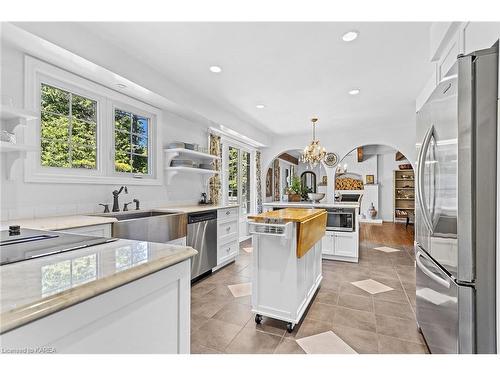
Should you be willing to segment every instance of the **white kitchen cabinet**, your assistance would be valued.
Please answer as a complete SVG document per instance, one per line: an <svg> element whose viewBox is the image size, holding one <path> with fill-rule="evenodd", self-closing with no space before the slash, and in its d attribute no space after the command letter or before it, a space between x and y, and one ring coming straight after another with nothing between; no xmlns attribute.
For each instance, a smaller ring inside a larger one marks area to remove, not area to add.
<svg viewBox="0 0 500 375"><path fill-rule="evenodd" d="M323 259L336 260L352 262L357 262L359 256L358 245L359 247L358 231L351 232L333 231L326 231L325 235L322 239L322 253Z"/></svg>
<svg viewBox="0 0 500 375"><path fill-rule="evenodd" d="M442 80L447 74L450 69L457 60L458 55L462 52L461 43L461 38L458 32L450 41L437 63L437 70L438 82Z"/></svg>
<svg viewBox="0 0 500 375"><path fill-rule="evenodd" d="M430 29L431 49L431 57L429 62L434 64L434 72L429 78L427 83L416 99L416 110L418 111L427 100L439 82L446 74L456 61L459 54L468 54L478 50L489 48L500 38L500 22L439 22L433 24Z"/></svg>
<svg viewBox="0 0 500 375"><path fill-rule="evenodd" d="M333 232L329 231L326 231L325 234L322 239L322 254L325 255L334 255L334 237Z"/></svg>
<svg viewBox="0 0 500 375"><path fill-rule="evenodd" d="M464 47L464 53L467 54L477 50L488 48L492 46L500 37L500 22L470 22L465 25L463 33Z"/></svg>
<svg viewBox="0 0 500 375"><path fill-rule="evenodd" d="M213 269L216 270L235 260L239 253L239 207L232 207L218 210L217 229L217 267Z"/></svg>
<svg viewBox="0 0 500 375"><path fill-rule="evenodd" d="M334 253L336 256L349 257L357 257L357 253L355 237L353 232L334 232Z"/></svg>
<svg viewBox="0 0 500 375"><path fill-rule="evenodd" d="M60 232L67 233L95 236L102 237L112 237L112 224L100 224L98 225L86 226L82 227L68 228L60 231Z"/></svg>
<svg viewBox="0 0 500 375"><path fill-rule="evenodd" d="M191 261L188 259L179 263L94 297L2 334L0 338L3 349L36 348L49 348L57 353L94 354L190 354L190 319Z"/></svg>

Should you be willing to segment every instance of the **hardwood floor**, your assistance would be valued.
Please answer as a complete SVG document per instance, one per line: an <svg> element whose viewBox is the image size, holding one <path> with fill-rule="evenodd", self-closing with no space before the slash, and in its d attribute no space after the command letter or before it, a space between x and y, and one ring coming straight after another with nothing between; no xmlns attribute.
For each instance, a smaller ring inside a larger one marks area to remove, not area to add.
<svg viewBox="0 0 500 375"><path fill-rule="evenodd" d="M366 242L370 243L381 244L388 246L397 246L412 247L414 239L414 225L409 225L406 229L405 224L400 224L385 222L381 224L374 224L360 223L360 243Z"/></svg>

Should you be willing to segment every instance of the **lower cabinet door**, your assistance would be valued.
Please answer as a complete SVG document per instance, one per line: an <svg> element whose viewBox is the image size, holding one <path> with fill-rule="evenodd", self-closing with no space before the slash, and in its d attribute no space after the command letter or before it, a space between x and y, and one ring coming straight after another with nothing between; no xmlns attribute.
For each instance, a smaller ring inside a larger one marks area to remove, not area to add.
<svg viewBox="0 0 500 375"><path fill-rule="evenodd" d="M322 254L329 255L334 255L334 238L332 233L328 232L326 232L322 239Z"/></svg>
<svg viewBox="0 0 500 375"><path fill-rule="evenodd" d="M334 232L334 254L338 256L351 257L355 257L356 255L355 241L354 234L350 232Z"/></svg>

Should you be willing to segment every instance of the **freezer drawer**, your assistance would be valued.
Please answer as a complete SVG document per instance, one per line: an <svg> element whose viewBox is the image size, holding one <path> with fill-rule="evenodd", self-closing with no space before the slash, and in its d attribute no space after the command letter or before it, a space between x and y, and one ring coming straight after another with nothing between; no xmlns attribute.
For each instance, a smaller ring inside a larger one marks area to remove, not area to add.
<svg viewBox="0 0 500 375"><path fill-rule="evenodd" d="M416 257L416 312L418 324L426 341L431 353L471 353L473 349L472 321L473 315L473 288L466 286L460 286L447 274L421 249L417 246Z"/></svg>

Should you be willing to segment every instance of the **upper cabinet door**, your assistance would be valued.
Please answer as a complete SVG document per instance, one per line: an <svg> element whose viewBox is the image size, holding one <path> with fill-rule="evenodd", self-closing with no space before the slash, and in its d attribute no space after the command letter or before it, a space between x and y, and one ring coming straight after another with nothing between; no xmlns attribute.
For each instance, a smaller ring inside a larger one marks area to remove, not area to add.
<svg viewBox="0 0 500 375"><path fill-rule="evenodd" d="M469 22L465 27L463 33L464 44L465 52L463 53L468 54L474 52L474 51L491 47L500 37L500 22Z"/></svg>

